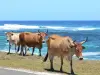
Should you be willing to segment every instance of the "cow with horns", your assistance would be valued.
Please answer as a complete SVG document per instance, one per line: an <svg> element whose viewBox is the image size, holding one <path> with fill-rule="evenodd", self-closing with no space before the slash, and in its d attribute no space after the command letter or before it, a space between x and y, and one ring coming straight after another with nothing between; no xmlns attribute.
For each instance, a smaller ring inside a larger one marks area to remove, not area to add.
<svg viewBox="0 0 100 75"><path fill-rule="evenodd" d="M24 54L23 47L27 46L30 47L34 48L33 49L32 51L32 55L33 55L35 47L39 49L39 56L41 56L42 43L44 42L46 35L47 37L48 29L47 32L40 32L38 29L38 33L36 33L24 32L20 33L19 38L19 43L21 47L21 53L19 54L24 55L26 55L26 50Z"/></svg>
<svg viewBox="0 0 100 75"><path fill-rule="evenodd" d="M68 57L66 58L70 61L71 73L71 74L75 74L74 73L72 66L72 57L74 54L80 59L78 60L83 60L82 53L82 51L85 47L81 45L87 41L87 37L86 40L83 41L79 43L80 42L76 42L74 41L69 37L68 36L64 37L57 35L53 34L55 35L51 35L46 42L47 42L48 51L43 61L45 62L47 59L49 55L50 62L51 70L54 70L53 66L53 62L54 56L59 56L61 59L61 64L60 71L62 71L63 59L64 57Z"/></svg>

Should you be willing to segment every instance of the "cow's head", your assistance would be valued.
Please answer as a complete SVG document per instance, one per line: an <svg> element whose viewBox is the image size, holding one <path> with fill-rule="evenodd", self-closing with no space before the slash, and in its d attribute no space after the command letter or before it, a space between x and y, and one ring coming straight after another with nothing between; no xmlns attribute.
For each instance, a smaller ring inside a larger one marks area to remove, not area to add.
<svg viewBox="0 0 100 75"><path fill-rule="evenodd" d="M13 37L13 32L5 32L7 40L8 43L11 38L12 35Z"/></svg>
<svg viewBox="0 0 100 75"><path fill-rule="evenodd" d="M38 30L39 35L41 36L43 44L45 42L45 38L48 34L48 30L45 32L41 32Z"/></svg>
<svg viewBox="0 0 100 75"><path fill-rule="evenodd" d="M87 37L85 40L79 43L77 42L75 42L75 55L80 59L78 60L83 60L82 51L84 48L85 50L85 47L81 45L87 41Z"/></svg>

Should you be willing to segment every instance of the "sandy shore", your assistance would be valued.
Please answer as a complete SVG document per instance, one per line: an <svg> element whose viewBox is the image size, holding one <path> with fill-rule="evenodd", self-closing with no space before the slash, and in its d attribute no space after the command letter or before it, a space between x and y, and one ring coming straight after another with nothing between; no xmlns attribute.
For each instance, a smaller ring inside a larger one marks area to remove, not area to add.
<svg viewBox="0 0 100 75"><path fill-rule="evenodd" d="M54 67L55 71L54 72L50 71L50 63L48 59L47 62L43 63L43 57L40 57L35 55L33 56L29 55L22 57L24 56L20 56L17 54L12 54L6 55L8 54L4 52L0 52L0 66L3 67L9 67L19 69L19 68L24 69L25 69L38 72L49 72L61 74L68 74L70 73L70 69L69 62L70 61L64 60L63 71L63 73L60 73L59 68L60 70L60 58L56 57L55 56L54 63ZM100 61L98 60L85 60L81 61L74 59L73 58L74 62L73 60L73 66L74 72L78 75L100 75Z"/></svg>

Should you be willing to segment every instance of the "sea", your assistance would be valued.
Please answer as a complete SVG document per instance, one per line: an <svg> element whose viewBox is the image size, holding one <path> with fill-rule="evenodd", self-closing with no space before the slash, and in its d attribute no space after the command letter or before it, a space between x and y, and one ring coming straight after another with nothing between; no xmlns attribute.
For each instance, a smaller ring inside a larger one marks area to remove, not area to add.
<svg viewBox="0 0 100 75"><path fill-rule="evenodd" d="M46 32L48 29L48 37L47 35L46 40L50 35L55 34L57 34L63 36L69 36L73 38L71 39L78 41L76 42L80 42L83 41L87 36L88 38L87 42L82 45L86 47L83 51L83 54L84 60L100 60L100 21L0 21L0 51L7 52L8 52L9 48L8 43L6 39L5 32L12 32L10 31L17 32L38 32L39 29L41 33L42 32ZM43 47L41 53L42 51L42 56L46 56L45 55L47 52L47 46L45 42L43 45ZM36 47L35 52L35 54L39 55L39 51ZM11 52L15 53L14 45L11 49ZM31 53L32 50L31 47L29 52Z"/></svg>

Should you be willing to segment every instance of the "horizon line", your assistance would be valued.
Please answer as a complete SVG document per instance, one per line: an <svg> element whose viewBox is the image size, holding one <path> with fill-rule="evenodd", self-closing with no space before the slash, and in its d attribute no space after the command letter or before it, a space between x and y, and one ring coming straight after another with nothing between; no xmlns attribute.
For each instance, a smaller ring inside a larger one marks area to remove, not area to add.
<svg viewBox="0 0 100 75"><path fill-rule="evenodd" d="M0 20L1 21L100 21L100 20Z"/></svg>

